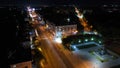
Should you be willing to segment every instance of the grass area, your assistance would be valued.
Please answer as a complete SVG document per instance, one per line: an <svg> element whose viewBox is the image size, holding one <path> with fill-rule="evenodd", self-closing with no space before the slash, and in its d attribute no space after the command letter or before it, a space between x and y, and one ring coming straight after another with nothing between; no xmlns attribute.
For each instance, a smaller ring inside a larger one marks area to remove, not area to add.
<svg viewBox="0 0 120 68"><path fill-rule="evenodd" d="M78 49L81 49L88 48L96 46L97 45L92 44L90 45L89 45L77 46Z"/></svg>
<svg viewBox="0 0 120 68"><path fill-rule="evenodd" d="M97 59L102 62L106 62L110 60L107 59L102 59L101 57L97 56L96 57Z"/></svg>

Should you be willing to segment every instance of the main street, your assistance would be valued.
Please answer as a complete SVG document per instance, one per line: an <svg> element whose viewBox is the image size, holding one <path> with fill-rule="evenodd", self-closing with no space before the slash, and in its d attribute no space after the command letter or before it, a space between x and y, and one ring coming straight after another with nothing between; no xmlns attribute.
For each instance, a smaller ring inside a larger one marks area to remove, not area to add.
<svg viewBox="0 0 120 68"><path fill-rule="evenodd" d="M93 68L93 66L89 61L81 59L77 56L73 54L68 50L64 48L62 44L55 42L53 37L52 34L51 34L46 30L42 27L45 27L38 24L40 21L37 20L32 22L35 26L34 27L37 31L38 35L37 33L37 37L40 43L40 45L38 45L38 49L42 52L45 57L46 61L46 63L41 66L44 68ZM36 14L34 11L32 12ZM39 15L35 15L33 16L37 16ZM32 18L35 20L34 17ZM41 64L41 62L38 63Z"/></svg>
<svg viewBox="0 0 120 68"><path fill-rule="evenodd" d="M43 55L45 56L47 63L47 67L52 68L92 68L92 64L88 61L83 60L81 59L77 56L76 56L69 51L70 50L64 49L64 48L62 44L58 43L57 43L53 40L53 36L48 32L46 31L42 31L39 29L38 28L38 33L40 33L38 37L38 38L41 43L41 45L38 45L41 47Z"/></svg>

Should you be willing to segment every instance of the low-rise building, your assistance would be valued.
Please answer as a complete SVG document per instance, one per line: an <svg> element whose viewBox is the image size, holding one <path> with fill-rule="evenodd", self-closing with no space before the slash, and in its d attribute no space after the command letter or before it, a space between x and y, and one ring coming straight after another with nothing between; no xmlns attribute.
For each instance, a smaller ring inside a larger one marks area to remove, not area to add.
<svg viewBox="0 0 120 68"><path fill-rule="evenodd" d="M77 33L77 24L73 24L63 25L57 25L52 23L48 23L47 21L48 28L50 32L55 36L53 37L59 37L63 38L61 37L72 35Z"/></svg>
<svg viewBox="0 0 120 68"><path fill-rule="evenodd" d="M30 61L25 61L27 62L23 62L10 65L10 68L32 68L32 62Z"/></svg>

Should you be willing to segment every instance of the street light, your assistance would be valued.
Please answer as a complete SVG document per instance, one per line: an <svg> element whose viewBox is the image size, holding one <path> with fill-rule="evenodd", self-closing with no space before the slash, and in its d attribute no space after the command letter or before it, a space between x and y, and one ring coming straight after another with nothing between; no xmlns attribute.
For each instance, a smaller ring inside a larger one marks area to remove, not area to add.
<svg viewBox="0 0 120 68"><path fill-rule="evenodd" d="M67 21L70 22L70 18L67 18Z"/></svg>
<svg viewBox="0 0 120 68"><path fill-rule="evenodd" d="M81 43L81 40L77 41L80 43Z"/></svg>
<svg viewBox="0 0 120 68"><path fill-rule="evenodd" d="M97 41L101 44L103 42L99 41Z"/></svg>
<svg viewBox="0 0 120 68"><path fill-rule="evenodd" d="M89 41L87 40L89 39L85 39L85 42Z"/></svg>
<svg viewBox="0 0 120 68"><path fill-rule="evenodd" d="M94 39L95 38L91 38L92 42Z"/></svg>

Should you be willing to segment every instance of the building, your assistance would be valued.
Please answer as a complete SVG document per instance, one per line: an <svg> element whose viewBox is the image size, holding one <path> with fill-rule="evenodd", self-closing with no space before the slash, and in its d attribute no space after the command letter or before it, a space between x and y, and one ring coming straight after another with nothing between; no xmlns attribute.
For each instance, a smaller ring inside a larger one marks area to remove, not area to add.
<svg viewBox="0 0 120 68"><path fill-rule="evenodd" d="M47 20L47 28L49 32L53 35L55 41L57 39L58 41L58 38L60 42L61 38L67 37L67 36L76 34L78 32L77 29L77 24L70 24L66 25L62 24L63 25L58 25L51 23L50 24Z"/></svg>
<svg viewBox="0 0 120 68"><path fill-rule="evenodd" d="M10 65L10 68L32 68L32 66L31 61L25 61L27 62L23 62Z"/></svg>
<svg viewBox="0 0 120 68"><path fill-rule="evenodd" d="M2 34L1 36L6 40L1 40L4 42L3 45L4 47L5 45L5 48L1 47L0 52L5 52L6 50L7 54L7 57L4 61L3 57L0 59L3 60L3 61L0 62L2 63L5 62L6 59L7 59L6 63L5 63L7 67L3 67L4 65L5 64L0 64L0 68L31 68L31 59L32 61L31 53L31 49L29 44L22 44L25 42L30 42L29 35L29 31L31 30L29 26L27 21L24 20L25 17L26 19L27 14L26 16L26 12L21 13L22 11L22 9L11 7L5 7L0 9L3 11L0 11L0 13L4 16L0 16L2 17L1 20L1 28L2 30L0 31L4 32L0 34ZM25 67L21 67L23 66L23 63ZM2 27L3 26L5 27Z"/></svg>
<svg viewBox="0 0 120 68"><path fill-rule="evenodd" d="M74 25L67 25L59 26L55 26L55 30L56 36L62 36L60 37L72 35L77 33L77 25L73 24ZM59 33L61 33L61 35L56 35Z"/></svg>
<svg viewBox="0 0 120 68"><path fill-rule="evenodd" d="M67 37L62 39L62 42L65 47L70 48L70 50L74 50L79 49L89 48L95 46L97 46L102 47L103 45L103 41L102 37L98 36L100 35L96 35L92 34L94 35L90 34L79 34L81 35L77 34L76 35L72 35L68 36Z"/></svg>
<svg viewBox="0 0 120 68"><path fill-rule="evenodd" d="M70 24L66 25L62 24L63 25L57 25L50 22L50 23L47 21L48 28L51 33L55 36L61 36L59 37L68 36L74 34L78 33L77 32L77 24Z"/></svg>

